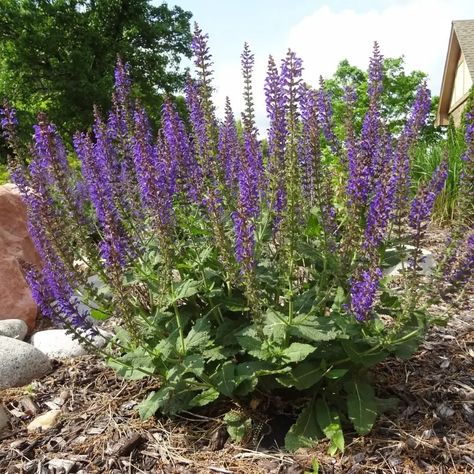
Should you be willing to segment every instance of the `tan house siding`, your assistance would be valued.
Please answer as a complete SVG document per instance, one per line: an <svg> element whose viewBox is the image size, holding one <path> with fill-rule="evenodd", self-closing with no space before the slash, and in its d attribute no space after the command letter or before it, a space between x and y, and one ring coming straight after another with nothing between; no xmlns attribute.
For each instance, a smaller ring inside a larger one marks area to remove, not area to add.
<svg viewBox="0 0 474 474"><path fill-rule="evenodd" d="M436 121L436 125L448 125L450 117L452 117L457 127L461 122L462 114L468 97L473 84L474 74L474 20L460 20L458 21L453 21L451 30L440 95L440 99Z"/></svg>

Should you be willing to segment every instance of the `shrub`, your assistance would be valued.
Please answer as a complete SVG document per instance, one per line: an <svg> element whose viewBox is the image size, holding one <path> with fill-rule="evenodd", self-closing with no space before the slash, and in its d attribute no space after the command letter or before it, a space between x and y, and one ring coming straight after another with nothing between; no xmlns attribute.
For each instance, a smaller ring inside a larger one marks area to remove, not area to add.
<svg viewBox="0 0 474 474"><path fill-rule="evenodd" d="M81 165L81 174L70 168L60 136L44 115L40 115L29 153L16 139L14 110L4 105L2 125L12 147L11 176L20 188L28 208L31 234L45 265L40 271L32 269L26 274L43 315L70 328L85 345L97 331L83 304L89 305L92 318L117 320L116 334L103 354L121 376L130 378L157 377L161 385L139 405L140 416L147 417L158 411L170 415L227 398L241 408L225 415L230 434L241 440L253 424L263 420L255 408L272 393L291 398L294 391L305 404L285 438L288 449L309 446L324 436L331 440L330 452L344 449L343 427L350 422L361 435L369 432L383 403L375 396L368 369L391 355L406 358L413 354L434 317L427 310L433 298L420 270L422 248L436 195L443 189L448 169L444 160L427 183L411 196L409 153L430 110L430 96L425 84L420 87L407 122L398 140L388 133L378 109L382 83L382 57L376 44L369 68L368 109L359 135L352 129L353 90L346 91L346 137L341 142L334 133L330 97L323 85L315 90L302 81L302 61L289 50L279 69L270 57L265 92L269 120L268 151L264 156L255 123L252 90L253 56L246 44L242 57L245 106L240 134L228 100L223 121L217 120L212 99L211 59L206 36L196 27L193 44L197 78L187 80L186 95L190 124L183 123L169 100L163 104L161 127L154 140L144 109L129 99L130 82L126 65L117 64L113 107L106 120L97 109L92 134L77 133L73 143ZM468 240L455 240L443 273L432 277L446 292L467 281L472 274L474 241L471 228ZM401 284L396 285L386 273L386 267L402 260ZM474 161L473 132L471 125L467 160Z"/></svg>

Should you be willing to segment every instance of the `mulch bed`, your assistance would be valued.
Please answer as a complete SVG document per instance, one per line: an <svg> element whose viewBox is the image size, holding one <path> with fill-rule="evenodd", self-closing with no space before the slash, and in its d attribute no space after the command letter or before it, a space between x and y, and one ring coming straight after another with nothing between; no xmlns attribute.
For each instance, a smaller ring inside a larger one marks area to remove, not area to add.
<svg viewBox="0 0 474 474"><path fill-rule="evenodd" d="M88 356L56 363L52 373L27 387L0 391L0 401L11 413L11 430L0 434L0 473L83 473L241 473L302 474L309 469L314 458L318 459L321 473L474 473L474 294L468 293L459 311L446 326L433 328L415 356L407 361L390 359L378 366L374 373L378 395L400 398L397 410L381 416L370 434L363 437L348 432L346 451L332 458L326 454L327 444L323 442L310 450L303 450L291 455L284 451L250 443L239 445L231 443L226 437L221 413L189 413L173 419L158 417L144 421L140 420L135 408L148 392L158 387L154 380L126 381L121 379L96 356ZM29 434L25 428L34 417L54 408L62 409L60 423L51 430Z"/></svg>

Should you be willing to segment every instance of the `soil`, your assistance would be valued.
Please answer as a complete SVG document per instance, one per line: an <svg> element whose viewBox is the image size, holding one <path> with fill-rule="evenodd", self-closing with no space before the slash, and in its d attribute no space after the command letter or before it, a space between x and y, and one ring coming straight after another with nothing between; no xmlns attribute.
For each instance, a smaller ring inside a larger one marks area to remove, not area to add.
<svg viewBox="0 0 474 474"><path fill-rule="evenodd" d="M216 413L186 413L173 419L157 417L141 421L134 407L158 384L154 380L126 381L121 379L95 355L55 363L53 371L41 380L25 387L0 391L0 401L11 414L11 428L0 433L0 473L112 473L183 473L302 474L311 470L312 460L318 459L320 473L474 473L474 293L466 292L458 310L445 327L434 327L416 354L408 361L390 359L379 365L373 374L378 396L398 397L399 403L396 409L381 416L369 435L362 437L347 432L347 446L343 454L327 456L327 443L320 443L311 450L301 450L292 455L276 447L289 420L276 416L270 423L274 435L265 437L264 431L256 444L250 440L240 445L232 443L227 437L221 414L232 406L218 407ZM61 417L58 426L44 432L28 433L26 427L34 417L52 409L61 409ZM442 238L442 234L436 232L431 244L436 248Z"/></svg>

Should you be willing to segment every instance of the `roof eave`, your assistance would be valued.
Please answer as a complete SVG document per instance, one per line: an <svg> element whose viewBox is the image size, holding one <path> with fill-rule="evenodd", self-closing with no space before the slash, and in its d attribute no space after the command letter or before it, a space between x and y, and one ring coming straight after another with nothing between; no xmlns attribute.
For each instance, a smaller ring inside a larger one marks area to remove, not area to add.
<svg viewBox="0 0 474 474"><path fill-rule="evenodd" d="M453 22L452 24L448 48L440 93L440 97L437 114L436 121L437 126L448 124L448 115L452 89L454 82L455 73L457 64L457 59L460 53L460 46L455 33Z"/></svg>

